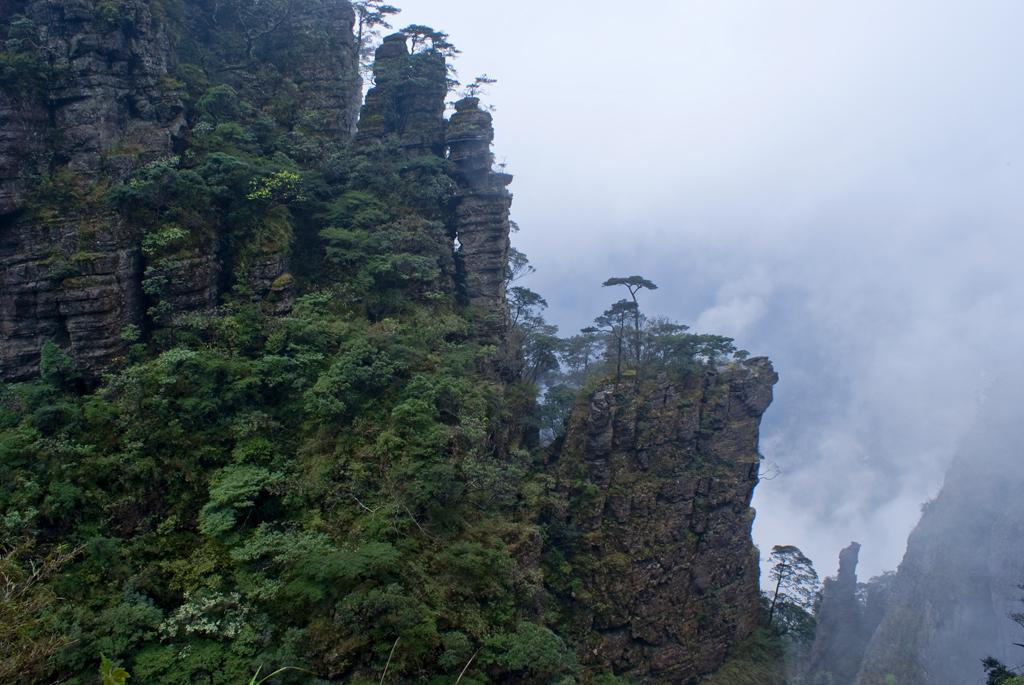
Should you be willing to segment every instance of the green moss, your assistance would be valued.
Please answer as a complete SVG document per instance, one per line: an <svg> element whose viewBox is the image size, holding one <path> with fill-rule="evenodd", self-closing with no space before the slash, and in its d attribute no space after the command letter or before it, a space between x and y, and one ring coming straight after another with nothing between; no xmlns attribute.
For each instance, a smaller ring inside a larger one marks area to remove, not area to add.
<svg viewBox="0 0 1024 685"><path fill-rule="evenodd" d="M284 290L294 285L295 280L291 273L284 273L272 282L270 290L275 292Z"/></svg>

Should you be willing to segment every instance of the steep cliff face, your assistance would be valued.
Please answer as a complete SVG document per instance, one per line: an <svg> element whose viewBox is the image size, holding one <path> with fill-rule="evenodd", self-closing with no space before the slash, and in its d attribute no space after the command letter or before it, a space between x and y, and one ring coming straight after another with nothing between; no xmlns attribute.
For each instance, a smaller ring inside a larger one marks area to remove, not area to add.
<svg viewBox="0 0 1024 685"><path fill-rule="evenodd" d="M453 233L458 237L465 293L469 305L477 310L483 320L483 329L494 336L503 333L508 317L505 292L510 244L510 227L509 218L512 196L507 189L512 180L511 175L494 172L493 167L494 158L491 149L494 133L491 113L481 109L478 98L470 97L457 102L447 130L447 142L457 184L451 223Z"/></svg>
<svg viewBox="0 0 1024 685"><path fill-rule="evenodd" d="M749 535L754 513L749 504L759 474L758 434L760 418L770 403L777 376L767 360L757 359L671 381L665 377L640 383L604 384L576 409L554 467L564 506L555 514L556 553L551 562L556 572L551 581L564 604L564 618L581 644L583 663L647 683L689 683L721 666L731 646L754 631L759 615L758 555Z"/></svg>
<svg viewBox="0 0 1024 685"><path fill-rule="evenodd" d="M103 183L125 176L132 167L168 153L185 124L181 102L162 80L167 75L172 54L168 36L145 2L124 3L121 17L112 22L87 1L62 3L41 1L8 4L3 8L9 36L16 28L20 49L32 61L39 80L8 83L0 92L0 259L0 376L18 380L34 375L42 343L51 339L69 348L86 368L105 369L126 347L119 334L129 324L140 322L142 314L142 260L137 238L123 220L97 200ZM46 196L47 208L34 212L33 195Z"/></svg>
<svg viewBox="0 0 1024 685"><path fill-rule="evenodd" d="M0 103L0 378L19 381L36 375L42 346L51 340L69 352L90 377L117 366L133 337L122 332L171 327L181 313L213 310L230 291L245 291L271 311L287 312L294 297L291 256L293 219L287 206L272 204L283 185L253 186L247 208L217 189L228 178L247 173L258 184L277 166L283 153L295 164L313 167L348 145L355 131L360 95L351 5L344 0L283 1L272 6L244 3L175 3L11 0L0 7L8 24L5 56L21 70L12 76L5 70ZM404 34L387 37L377 52L374 84L362 108L357 141L363 144L396 140L408 155L450 166L450 201L436 213L453 242L459 240L462 289L483 336L501 337L507 320L504 290L509 241L510 176L493 172L491 116L472 98L460 103L450 125L444 116L449 85L445 56L431 49L411 53ZM127 183L149 184L166 194L182 172L205 172L207 213L167 217L164 200L112 202L109 191ZM276 137L289 143L281 150L253 150ZM416 169L403 172L415 183ZM136 178L155 164L146 180Z"/></svg>
<svg viewBox="0 0 1024 685"><path fill-rule="evenodd" d="M858 685L883 685L891 674L899 685L953 685L981 681L980 659L990 654L1011 663L1020 662L1020 628L1007 617L1011 611L1019 611L1021 591L1017 587L1024 578L1024 550L1019 543L1024 537L1024 476L1020 468L1020 446L1024 437L1016 411L1015 388L991 397L974 432L963 447L938 497L924 507L921 521L909 539L907 551L897 573L887 610L871 641L857 681Z"/></svg>
<svg viewBox="0 0 1024 685"><path fill-rule="evenodd" d="M226 236L215 233L156 265L142 250L142 228L106 200L106 191L149 163L189 148L196 101L180 78L184 72L205 86L229 84L242 92L274 93L265 86L293 90L302 106L278 117L279 123L310 135L345 142L354 128L359 86L352 35L353 11L345 0L293 3L249 17L240 8L197 3L181 6L137 0L93 1L14 0L0 4L0 18L6 26L6 57L18 68L7 73L0 89L0 378L17 381L35 375L42 345L51 340L68 350L86 372L93 374L111 368L125 353L128 343L122 332L129 326L148 327L147 308L154 296L145 283L147 271L169 283L158 296L172 312L211 308L238 276L262 296L287 270L287 246L276 246L247 260L245 273L233 274L225 251Z"/></svg>
<svg viewBox="0 0 1024 685"><path fill-rule="evenodd" d="M602 384L579 405L555 458L535 446L536 386L517 373L506 298L512 177L493 169L493 120L476 98L464 98L445 121L448 74L443 53L392 35L381 46L353 145L359 94L351 5L344 0L150 2L146 0L0 0L0 16L7 21L4 62L21 66L0 88L0 377L16 381L38 376L41 352L50 341L65 349L101 392L64 366L34 382L0 387L2 533L89 550L73 569L61 628L75 645L46 668L84 681L95 674L94 656L113 648L141 682L198 682L214 671L241 683L263 664L306 664L334 682L374 681L390 668L397 682L548 683L589 682L613 672L643 683L690 683L716 669L759 620L757 553L750 538L760 422L778 378L767 359L712 364L732 354L682 347L662 376ZM296 233L308 260L290 258ZM115 568L108 583L94 583L100 568Z"/></svg>
<svg viewBox="0 0 1024 685"><path fill-rule="evenodd" d="M410 154L444 154L445 100L448 94L447 69L444 57L432 52L410 53L407 38L403 33L387 36L376 51L373 68L374 86L368 92L360 115L357 140L363 142L382 139L394 134Z"/></svg>
<svg viewBox="0 0 1024 685"><path fill-rule="evenodd" d="M507 187L513 180L511 175L495 171L491 148L494 138L493 118L476 97L463 98L456 103L450 120L444 120L445 100L448 90L444 57L428 52L410 54L405 35L396 34L386 38L376 52L374 67L375 86L368 92L359 122L357 142L364 145L394 137L410 156L429 155L446 157L455 185L446 222L452 239L458 242L460 281L466 303L471 307L480 332L484 337L499 338L507 331L508 314L505 294L510 244L510 212L512 196Z"/></svg>

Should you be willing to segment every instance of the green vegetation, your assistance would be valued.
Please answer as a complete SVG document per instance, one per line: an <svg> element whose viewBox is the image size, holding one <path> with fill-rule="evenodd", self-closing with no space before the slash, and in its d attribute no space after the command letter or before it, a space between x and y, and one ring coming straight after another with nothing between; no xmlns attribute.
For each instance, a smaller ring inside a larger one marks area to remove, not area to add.
<svg viewBox="0 0 1024 685"><path fill-rule="evenodd" d="M0 389L0 538L10 545L0 561L11 588L0 605L2 651L20 655L0 665L0 679L94 683L99 662L108 682L213 683L244 683L268 671L279 682L309 682L310 674L284 668L299 666L330 682L377 682L385 668L396 681L484 683L505 678L540 684L574 673L567 645L525 612L543 588L512 551L539 536L530 508L543 490L523 440L535 408L531 384L497 380L495 347L479 343L457 299L452 241L443 222L453 183L441 158L409 158L394 141L350 151L303 132L286 101L268 102L261 85L218 82L217 54L180 67L192 127L187 148L179 155L150 162L97 198L138 228L146 264L147 323L122 333L134 346L126 367L93 388L56 344L45 346L41 379ZM270 316L248 289L247 267L261 255L301 251L298 299L288 315ZM232 288L217 312L183 315L173 299L192 282L183 264L211 253L215 242L223 247ZM39 205L61 213L65 199L65 182L39 194ZM198 50L205 26L197 25L183 37L182 55ZM437 32L420 36L430 46L444 40ZM223 10L245 14L242 2ZM271 46L255 40L253 54Z"/></svg>
<svg viewBox="0 0 1024 685"><path fill-rule="evenodd" d="M783 634L794 633L808 638L813 636L814 628L812 614L820 591L819 577L811 562L798 547L790 545L774 546L768 561L772 564L769 577L774 587L769 595L768 625L777 627Z"/></svg>
<svg viewBox="0 0 1024 685"><path fill-rule="evenodd" d="M1024 676L1019 675L994 658L989 657L983 660L982 662L986 675L986 685L1020 685L1024 684Z"/></svg>
<svg viewBox="0 0 1024 685"><path fill-rule="evenodd" d="M212 682L244 682L259 665L303 664L328 677L380 672L394 639L403 637L390 672L411 680L442 672L457 675L475 650L482 650L469 674L552 670L566 647L523 622L518 610L539 590L536 579L525 576L508 552L517 540L535 535L518 494L530 483L528 455L504 451L518 394L496 382L482 382L478 370L488 354L467 339L470 327L449 304L408 306L403 314L374 321L359 316L358 303L340 289L302 297L291 315L277 320L263 316L255 305L237 302L221 316L196 317L177 328L167 349L152 341L151 352L90 395L74 392L74 367L55 349L40 381L5 388L0 436L2 537L44 547L58 540L83 549L48 586L66 601L50 608L52 642L70 645L52 656L53 672L72 682L88 682L95 654L108 654L143 682L204 682L202 673L220 673Z"/></svg>
<svg viewBox="0 0 1024 685"><path fill-rule="evenodd" d="M475 77L471 83L467 84L461 94L464 97L478 98L487 93L487 87L497 83L497 79L491 78L486 74L482 74Z"/></svg>
<svg viewBox="0 0 1024 685"><path fill-rule="evenodd" d="M189 129L179 154L141 163L125 181L86 184L60 167L40 182L34 209L55 216L89 209L117 215L137 233L144 262L145 321L120 332L132 348L122 368L102 379L87 378L54 341L43 348L40 378L0 388L0 652L16 655L0 663L0 681L87 683L139 682L178 685L279 682L454 682L574 683L580 671L573 648L543 620L544 581L535 560L545 534L538 515L552 494L536 432L557 433L578 390L616 373L618 380L671 369L683 373L732 357L731 340L687 334L685 327L642 316L635 298L627 314L565 342L542 317L543 297L509 283L514 320L507 347L482 338L460 299L453 242L445 225L454 183L444 158L409 156L394 139L350 148L316 134L302 114L300 90L285 74L295 37L274 33L293 1L157 4L179 41L177 74L162 85L185 99ZM8 27L0 71L3 87L26 89L46 74L31 24L19 18ZM255 293L251 276L260 260L292 255L302 268L274 279L272 288L295 288L295 306L270 313ZM216 309L196 313L178 301L202 285L202 262L215 254L222 263L209 279L227 287ZM455 55L446 34L420 25L404 29L415 54ZM356 6L370 35L394 12L388 5L367 1ZM54 255L51 278L73 278L87 255ZM101 2L95 11L107 23L121 22L121 2ZM514 272L529 271L524 256L513 252Z"/></svg>
<svg viewBox="0 0 1024 685"><path fill-rule="evenodd" d="M68 646L68 639L50 626L47 618L58 602L58 597L48 584L59 570L74 558L78 552L58 545L43 553L35 553L26 546L16 547L0 547L0 652L5 656L0 662L0 682L35 682L44 676L50 661L59 651ZM4 511L2 523L7 528L18 526L22 518L31 516L33 512L15 511Z"/></svg>
<svg viewBox="0 0 1024 685"><path fill-rule="evenodd" d="M517 279L530 273L528 262L522 253L512 251L510 267L509 296L514 338L522 349L526 377L543 389L540 419L542 436L549 442L562 434L565 422L578 394L607 379L613 379L618 385L629 380L629 387L640 387L645 380L664 374L680 379L707 367L741 361L750 355L745 351L737 350L732 339L723 336L691 333L689 327L662 317L649 316L642 311L638 296L640 290L657 290L657 285L641 276L608 279L602 286L625 286L631 298L617 301L596 318L593 325L568 338L558 338L558 329L544 322L543 311L548 304L541 296L526 288L513 285Z"/></svg>
<svg viewBox="0 0 1024 685"><path fill-rule="evenodd" d="M123 668L118 666L104 655L101 656L100 673L100 678L103 685L125 685L126 681L130 678L130 674Z"/></svg>
<svg viewBox="0 0 1024 685"><path fill-rule="evenodd" d="M356 15L356 20L354 32L359 58L361 72L365 78L372 77L372 64L375 47L381 36L381 29L392 29L389 18L402 12L399 8L377 0L356 0L352 5Z"/></svg>

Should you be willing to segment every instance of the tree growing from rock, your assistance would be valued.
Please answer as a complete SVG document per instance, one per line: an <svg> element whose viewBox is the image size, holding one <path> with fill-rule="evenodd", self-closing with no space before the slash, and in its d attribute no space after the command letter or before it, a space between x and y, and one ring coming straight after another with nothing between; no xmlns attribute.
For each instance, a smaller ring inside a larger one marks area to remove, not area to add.
<svg viewBox="0 0 1024 685"><path fill-rule="evenodd" d="M506 287L536 272L536 269L530 263L527 255L514 247L510 247L508 259L508 267L506 275Z"/></svg>
<svg viewBox="0 0 1024 685"><path fill-rule="evenodd" d="M462 52L449 41L449 34L424 25L413 24L403 28L401 32L409 42L410 53L414 55L427 53L437 55L446 59L446 68L448 75L447 83L450 92L459 86L456 72L450 61L457 57Z"/></svg>
<svg viewBox="0 0 1024 685"><path fill-rule="evenodd" d="M603 283L603 287L625 286L633 303L634 337L634 353L637 360L641 359L641 314L637 294L642 290L656 290L658 286L651 281L638 275L623 277L611 277Z"/></svg>
<svg viewBox="0 0 1024 685"><path fill-rule="evenodd" d="M546 375L559 370L558 355L563 343L557 336L557 327L546 322L541 312L548 307L546 300L535 292L528 288L517 286L508 291L511 327L523 355L523 377L533 383L539 383Z"/></svg>
<svg viewBox="0 0 1024 685"><path fill-rule="evenodd" d="M410 52L414 54L425 52L435 52L447 58L453 58L462 53L449 40L449 34L424 25L413 24L402 29L401 33L405 35L410 43Z"/></svg>
<svg viewBox="0 0 1024 685"><path fill-rule="evenodd" d="M812 611L819 588L819 577L812 563L799 548L791 545L774 546L770 558L771 566L770 577L774 585L771 597L768 620L769 627L774 623L781 604L791 604L808 612Z"/></svg>
<svg viewBox="0 0 1024 685"><path fill-rule="evenodd" d="M380 29L391 29L392 25L388 21L389 17L400 13L402 9L377 0L358 0L352 3L356 15L355 35L361 71L366 75L372 71L371 67L375 44L380 37Z"/></svg>
<svg viewBox="0 0 1024 685"><path fill-rule="evenodd" d="M487 86L497 83L497 79L491 78L485 73L474 78L473 82L467 85L463 92L464 96L476 98L486 93Z"/></svg>

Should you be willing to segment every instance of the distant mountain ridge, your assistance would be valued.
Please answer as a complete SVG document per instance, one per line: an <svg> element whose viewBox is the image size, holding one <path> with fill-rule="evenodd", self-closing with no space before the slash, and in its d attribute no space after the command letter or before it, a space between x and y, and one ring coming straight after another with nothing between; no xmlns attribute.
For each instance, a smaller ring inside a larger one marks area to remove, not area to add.
<svg viewBox="0 0 1024 685"><path fill-rule="evenodd" d="M1020 420L1017 388L1008 383L995 387L980 410L978 423L963 444L939 495L924 507L920 523L910 536L906 554L898 570L888 608L870 643L856 685L883 685L891 674L900 685L958 685L984 681L980 660L991 655L1013 664L1020 662L1024 651L1012 643L1021 642L1020 629L1007 615L1019 611L1022 592L1018 587L1024 580L1024 471L1022 464L1024 429Z"/></svg>

